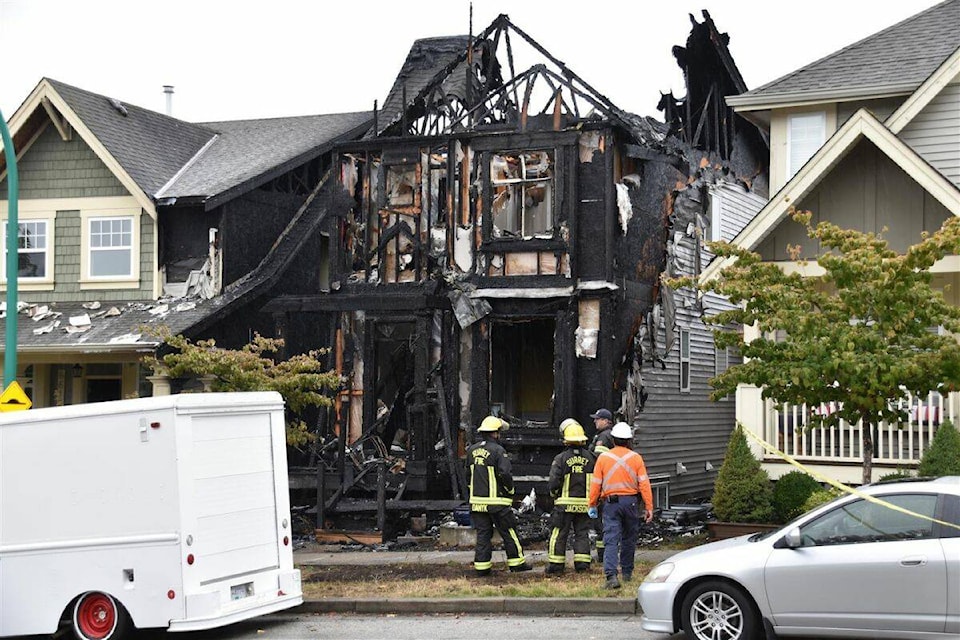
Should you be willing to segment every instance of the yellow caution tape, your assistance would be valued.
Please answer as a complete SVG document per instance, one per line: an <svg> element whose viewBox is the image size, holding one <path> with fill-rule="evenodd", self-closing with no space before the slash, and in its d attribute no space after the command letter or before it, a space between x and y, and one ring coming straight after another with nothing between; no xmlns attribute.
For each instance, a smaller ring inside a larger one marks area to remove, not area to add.
<svg viewBox="0 0 960 640"><path fill-rule="evenodd" d="M825 483L841 491L855 496L865 500L908 515L949 527L960 530L960 524L947 522L918 513L912 511L868 494L827 477L819 474L809 469L787 454L758 436L749 429L742 427L742 431L769 452L782 459L820 482Z"/></svg>

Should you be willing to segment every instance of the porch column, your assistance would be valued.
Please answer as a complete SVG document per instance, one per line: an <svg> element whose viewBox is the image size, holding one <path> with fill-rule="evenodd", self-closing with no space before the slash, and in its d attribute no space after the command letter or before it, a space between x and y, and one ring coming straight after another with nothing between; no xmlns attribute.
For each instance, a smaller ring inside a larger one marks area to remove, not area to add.
<svg viewBox="0 0 960 640"><path fill-rule="evenodd" d="M153 396L164 396L171 395L171 380L169 376L164 374L160 374L156 375L148 376L145 378L153 384Z"/></svg>
<svg viewBox="0 0 960 640"><path fill-rule="evenodd" d="M765 403L762 397L762 388L752 385L740 384L736 392L736 420L746 429L763 439L767 440L764 427L765 423ZM748 443L755 457L762 460L764 456L764 450L754 439L748 438Z"/></svg>

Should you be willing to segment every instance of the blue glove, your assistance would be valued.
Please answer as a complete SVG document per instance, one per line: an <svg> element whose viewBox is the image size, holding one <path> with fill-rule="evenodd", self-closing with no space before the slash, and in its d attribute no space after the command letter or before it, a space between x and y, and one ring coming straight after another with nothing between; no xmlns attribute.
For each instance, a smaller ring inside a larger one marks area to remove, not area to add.
<svg viewBox="0 0 960 640"><path fill-rule="evenodd" d="M594 519L598 518L598 511L597 507L592 506L590 507L589 507L587 512L589 517L592 519Z"/></svg>

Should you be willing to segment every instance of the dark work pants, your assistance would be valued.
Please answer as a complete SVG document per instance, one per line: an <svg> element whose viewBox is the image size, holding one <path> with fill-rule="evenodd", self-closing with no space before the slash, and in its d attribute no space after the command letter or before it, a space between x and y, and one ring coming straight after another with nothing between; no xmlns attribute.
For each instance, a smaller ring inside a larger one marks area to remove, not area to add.
<svg viewBox="0 0 960 640"><path fill-rule="evenodd" d="M516 533L517 518L510 508L505 507L489 507L487 511L471 511L471 517L473 525L477 532L477 541L475 549L475 570L482 573L488 573L492 567L492 537L494 526L499 532L503 540L504 549L507 557L507 567L514 567L523 565L525 561L519 539Z"/></svg>
<svg viewBox="0 0 960 640"><path fill-rule="evenodd" d="M589 532L593 525L591 520L585 512L566 512L562 506L557 506L551 515L551 532L548 543L548 562L559 567L565 566L565 556L568 537L571 530L574 534L574 565L576 569L581 570L589 568L591 562Z"/></svg>
<svg viewBox="0 0 960 640"><path fill-rule="evenodd" d="M617 575L618 560L622 575L627 576L632 575L634 567L634 560L639 529L639 517L638 496L618 496L618 502L605 502L603 519L605 548L604 557L604 574L608 577Z"/></svg>

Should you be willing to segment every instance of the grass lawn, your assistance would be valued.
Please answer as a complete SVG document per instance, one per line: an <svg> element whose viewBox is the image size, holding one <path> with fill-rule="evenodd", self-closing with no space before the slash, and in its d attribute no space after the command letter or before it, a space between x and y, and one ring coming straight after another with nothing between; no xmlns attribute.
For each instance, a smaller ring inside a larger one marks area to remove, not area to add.
<svg viewBox="0 0 960 640"><path fill-rule="evenodd" d="M523 573L511 573L502 568L496 568L488 578L474 577L472 566L459 563L435 564L399 564L383 566L301 566L305 599L344 598L471 598L496 597L635 598L636 587L653 565L638 562L632 581L619 590L603 590L604 577L601 567L595 565L589 572L577 573L570 568L558 576L544 574L544 565L534 565L534 570Z"/></svg>

